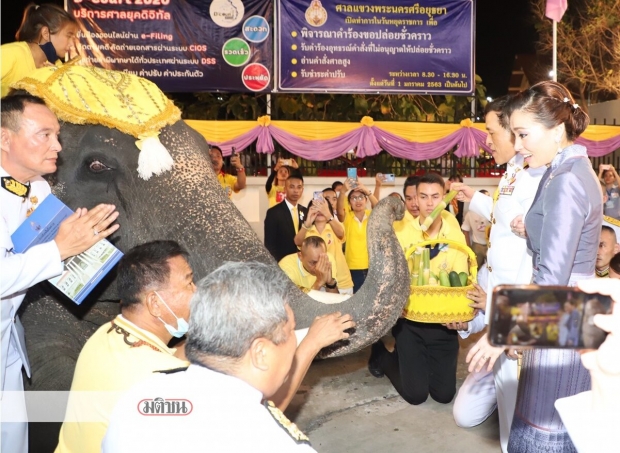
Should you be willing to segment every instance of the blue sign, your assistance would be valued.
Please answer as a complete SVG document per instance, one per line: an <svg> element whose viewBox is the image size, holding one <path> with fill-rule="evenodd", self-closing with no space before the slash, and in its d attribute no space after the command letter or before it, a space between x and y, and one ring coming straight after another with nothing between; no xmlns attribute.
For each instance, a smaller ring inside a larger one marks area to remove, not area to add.
<svg viewBox="0 0 620 453"><path fill-rule="evenodd" d="M153 80L163 91L173 92L218 91L246 92L251 91L270 91L266 84L247 83L248 74L254 74L259 67L261 78L271 80L273 70L273 42L269 24L272 19L272 0L135 0L129 1L67 0L67 10L79 21L81 53L91 65L128 72Z"/></svg>
<svg viewBox="0 0 620 453"><path fill-rule="evenodd" d="M264 17L258 16L252 16L246 20L243 26L243 33L247 40L251 42L259 43L264 41L269 36L269 32L270 28L268 22Z"/></svg>
<svg viewBox="0 0 620 453"><path fill-rule="evenodd" d="M356 0L277 0L277 90L293 92L362 92L434 94L470 94L474 92L474 34L475 28L473 0L420 0L414 4L411 0L384 0L379 4Z"/></svg>

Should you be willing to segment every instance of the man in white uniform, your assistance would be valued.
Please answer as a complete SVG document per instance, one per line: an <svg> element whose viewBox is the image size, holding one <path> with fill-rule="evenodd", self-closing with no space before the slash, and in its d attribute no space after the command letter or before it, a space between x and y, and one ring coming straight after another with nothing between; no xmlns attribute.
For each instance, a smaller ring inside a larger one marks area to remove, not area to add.
<svg viewBox="0 0 620 453"><path fill-rule="evenodd" d="M120 399L111 416L108 430L102 444L102 453L118 453L142 451L203 451L222 450L234 452L314 452L307 438L271 403L261 401L270 399L287 379L296 350L295 325L294 315L286 300L289 281L283 273L273 272L272 266L254 262L225 264L199 282L191 303L188 339L185 349L186 355L191 364L186 370L158 374L136 385Z"/></svg>
<svg viewBox="0 0 620 453"><path fill-rule="evenodd" d="M56 161L61 148L58 138L60 127L55 115L48 109L42 99L21 92L4 97L0 103L1 115L1 133L0 202L2 209L0 227L0 251L1 355L0 383L2 391L1 409L2 413L1 451L15 453L28 452L27 421L21 367L30 377L30 368L26 352L23 328L17 316L17 312L29 288L39 282L59 275L63 268L63 260L86 250L118 229L118 225L110 226L118 216L113 205L100 205L90 211L80 209L62 223L56 237L52 241L36 246L21 254L14 253L11 235L50 192L50 185L40 176L56 172Z"/></svg>
<svg viewBox="0 0 620 453"><path fill-rule="evenodd" d="M528 251L525 239L515 234L511 227L511 223L525 217L534 199L541 178L546 168L538 169L525 169L522 157L516 153L507 121L501 111L509 98L501 97L489 103L485 110L485 121L488 134L486 142L497 164L507 164L507 168L493 197L489 197L461 183L452 183L452 190L458 190L457 199L470 202L469 209L489 220L491 225L487 256L488 282L486 290L489 305L494 287L501 284L529 284L532 277L532 258ZM472 349L467 358L473 356L469 371L479 371L488 363L488 370L493 369L495 384L495 395L485 391L460 394L456 398L464 398L471 403L462 406L488 412L488 406L497 403L500 426L500 439L502 450L506 453L508 439L516 402L517 386L517 363L506 356L503 348L494 348L489 343L485 334ZM493 387L480 385L469 387L475 389L493 389ZM472 410L471 418L484 419ZM488 324L490 310L486 310L486 323ZM485 400L488 404L481 404L481 400Z"/></svg>

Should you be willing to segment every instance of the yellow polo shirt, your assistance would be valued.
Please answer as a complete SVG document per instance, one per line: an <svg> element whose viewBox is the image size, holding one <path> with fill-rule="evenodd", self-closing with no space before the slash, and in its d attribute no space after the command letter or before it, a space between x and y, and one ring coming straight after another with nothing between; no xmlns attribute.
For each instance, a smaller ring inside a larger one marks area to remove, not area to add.
<svg viewBox="0 0 620 453"><path fill-rule="evenodd" d="M10 89L10 85L29 75L36 70L35 62L31 51L27 42L20 41L4 44L0 48L1 76L1 97L5 97L8 93Z"/></svg>
<svg viewBox="0 0 620 453"><path fill-rule="evenodd" d="M269 208L270 208L281 202L285 199L285 190L284 186L280 186L272 185L270 192L268 194Z"/></svg>
<svg viewBox="0 0 620 453"><path fill-rule="evenodd" d="M316 277L305 270L301 262L297 253L294 253L286 256L279 261L279 266L295 285L301 288L312 289L312 287L316 281ZM333 261L332 257L328 254L328 258L332 266L332 277L337 280L337 268Z"/></svg>
<svg viewBox="0 0 620 453"><path fill-rule="evenodd" d="M343 224L345 231L345 239L346 243L345 252L345 256L347 264L350 270L364 270L369 268L369 262L367 244L367 222L371 211L367 209L361 223L352 210L346 213Z"/></svg>
<svg viewBox="0 0 620 453"><path fill-rule="evenodd" d="M324 240L327 246L327 252L333 262L335 263L337 271L335 277L337 281L339 290L352 289L354 285L351 276L342 248L343 241L340 240L333 231L332 226L328 223L321 234L314 225L306 232L306 237L313 236L319 236ZM335 218L332 222L337 222Z"/></svg>
<svg viewBox="0 0 620 453"><path fill-rule="evenodd" d="M223 171L218 173L217 177L220 184L225 191L228 197L231 198L233 191L236 193L240 192L234 188L237 181L237 177L223 172Z"/></svg>
<svg viewBox="0 0 620 453"><path fill-rule="evenodd" d="M466 245L465 237L458 223L453 215L447 211L442 211L441 215L442 219L442 224L440 230L435 238L430 238L426 233L421 230L419 218L409 222L397 236L404 251L408 250L411 246L432 239L445 239L461 243ZM438 275L441 270L460 272L468 272L469 270L467 254L453 247L440 245L440 250L437 256L431 260L430 264L431 272ZM408 312L412 310L412 303L415 296L411 295L408 302L403 311L403 316L408 319ZM408 264L411 272L411 260L408 260Z"/></svg>
<svg viewBox="0 0 620 453"><path fill-rule="evenodd" d="M64 423L61 429L56 453L100 453L102 441L107 429L110 415L119 397L135 384L150 376L156 371L186 367L189 363L173 356L177 349L170 349L154 334L140 328L119 314L114 320L101 326L85 344L79 356L74 375ZM88 422L73 422L80 419ZM94 396L92 392L103 392Z"/></svg>

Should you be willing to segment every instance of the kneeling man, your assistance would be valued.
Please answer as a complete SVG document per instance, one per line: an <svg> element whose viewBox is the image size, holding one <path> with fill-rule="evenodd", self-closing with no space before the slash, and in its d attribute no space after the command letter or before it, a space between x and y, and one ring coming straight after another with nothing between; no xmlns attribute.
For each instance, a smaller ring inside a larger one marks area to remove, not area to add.
<svg viewBox="0 0 620 453"><path fill-rule="evenodd" d="M254 262L225 264L199 282L191 304L190 325L185 352L191 364L185 371L160 373L137 385L121 398L112 415L108 431L102 445L103 453L117 453L141 451L180 451L213 450L265 452L282 452L287 451L312 452L308 439L268 400L280 389L288 378L296 350L295 317L287 301L291 283L282 273L273 271L272 266ZM347 338L348 334L341 332L340 338ZM160 416L150 416L155 410Z"/></svg>

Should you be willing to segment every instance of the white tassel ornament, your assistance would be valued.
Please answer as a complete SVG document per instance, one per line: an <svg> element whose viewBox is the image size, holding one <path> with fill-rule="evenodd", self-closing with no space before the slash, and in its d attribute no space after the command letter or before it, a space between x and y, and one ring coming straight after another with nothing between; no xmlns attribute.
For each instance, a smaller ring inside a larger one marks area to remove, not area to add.
<svg viewBox="0 0 620 453"><path fill-rule="evenodd" d="M149 180L153 174L158 175L173 168L174 162L172 157L169 152L160 141L157 134L136 140L136 145L140 150L138 165L138 172L140 177L145 180Z"/></svg>

